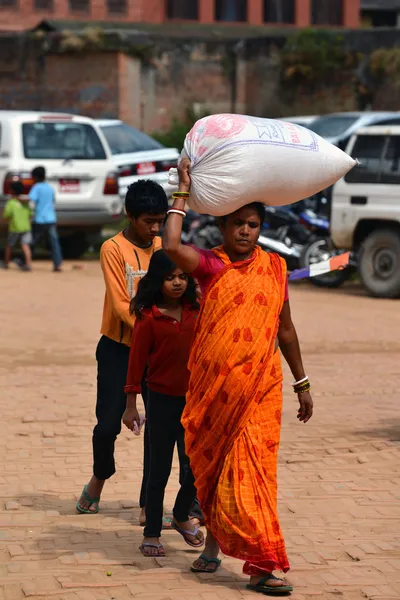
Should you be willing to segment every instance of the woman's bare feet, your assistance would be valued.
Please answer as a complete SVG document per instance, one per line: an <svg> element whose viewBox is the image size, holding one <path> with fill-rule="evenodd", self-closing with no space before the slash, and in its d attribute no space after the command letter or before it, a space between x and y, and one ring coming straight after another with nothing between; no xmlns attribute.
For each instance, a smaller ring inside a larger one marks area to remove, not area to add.
<svg viewBox="0 0 400 600"><path fill-rule="evenodd" d="M219 546L216 539L208 529L207 531L206 542L204 551L202 552L202 556L209 560L212 559L217 559L219 554ZM200 557L194 561L192 567L198 571L211 572L215 572L218 567L216 562L208 562L201 557Z"/></svg>
<svg viewBox="0 0 400 600"><path fill-rule="evenodd" d="M144 537L141 546L139 547L142 553L146 557L165 557L165 551L163 546L160 542L160 538L152 538Z"/></svg>
<svg viewBox="0 0 400 600"><path fill-rule="evenodd" d="M105 482L104 480L99 480L93 475L86 487L85 485L86 494L82 494L78 502L79 506L83 511L88 510L91 512L96 513L98 510L98 502L90 502L89 497L93 499L100 498L101 493L103 489Z"/></svg>

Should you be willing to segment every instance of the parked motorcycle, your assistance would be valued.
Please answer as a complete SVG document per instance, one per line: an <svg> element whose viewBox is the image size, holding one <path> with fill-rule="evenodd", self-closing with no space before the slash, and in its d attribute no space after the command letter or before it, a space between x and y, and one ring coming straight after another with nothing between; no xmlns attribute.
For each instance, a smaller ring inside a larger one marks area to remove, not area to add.
<svg viewBox="0 0 400 600"><path fill-rule="evenodd" d="M299 262L303 247L311 240L311 233L299 223L299 217L288 207L275 207L265 206L265 218L258 241L259 245L266 251L275 252L285 259L289 270L293 270L299 268L300 264Z"/></svg>
<svg viewBox="0 0 400 600"><path fill-rule="evenodd" d="M222 242L222 235L217 222L217 218L207 215L199 215L193 211L189 210L184 221L186 230L182 231L182 241L186 244L192 244L202 249L210 249L220 245Z"/></svg>

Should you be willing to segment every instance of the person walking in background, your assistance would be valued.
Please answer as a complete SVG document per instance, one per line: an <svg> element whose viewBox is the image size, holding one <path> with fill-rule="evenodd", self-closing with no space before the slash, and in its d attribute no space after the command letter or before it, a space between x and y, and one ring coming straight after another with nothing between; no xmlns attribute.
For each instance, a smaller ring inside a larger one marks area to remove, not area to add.
<svg viewBox="0 0 400 600"><path fill-rule="evenodd" d="M164 222L168 206L167 196L161 186L151 180L141 180L131 185L128 189L125 201L125 208L129 224L125 229L103 244L100 253L100 261L106 288L100 339L97 347L96 356L98 368L96 413L97 423L93 432L93 476L84 488L76 507L80 513L93 514L98 512L101 493L106 480L115 473L114 449L115 441L121 430L121 419L126 407L126 395L124 389L126 382L132 331L136 317L130 313L130 300L135 294L139 280L145 275L154 252L161 247L161 240L158 235ZM145 498L149 457L148 436L145 430L144 451L144 470L140 504L144 515ZM142 390L144 402L147 402L145 385Z"/></svg>
<svg viewBox="0 0 400 600"><path fill-rule="evenodd" d="M24 258L24 263L20 269L24 271L31 271L31 245L32 241L31 224L31 211L28 204L29 200L20 200L24 190L22 183L18 180L11 183L12 198L8 200L5 206L3 214L4 219L8 221L8 235L4 258L4 268L8 270L12 255L12 250L17 243L20 243Z"/></svg>
<svg viewBox="0 0 400 600"><path fill-rule="evenodd" d="M139 548L145 556L164 556L165 552L160 540L162 524L164 492L170 475L175 444L184 445L184 432L181 421L189 379L187 364L199 308L195 282L173 263L163 251L159 250L152 256L148 272L139 283L137 294L131 303L131 311L137 316L133 332L126 386L127 400L122 422L131 430L140 429L140 420L136 403L137 394L141 392L141 383L146 369L148 390L146 414L146 426L149 432L150 452L150 465L146 497L146 522L143 541ZM179 532L190 547L199 548L204 544L203 534L189 518L190 513L196 494L193 475L186 456L186 475L176 498L173 514L172 528Z"/></svg>
<svg viewBox="0 0 400 600"><path fill-rule="evenodd" d="M55 272L61 272L62 258L61 246L59 241L56 222L55 199L55 195L53 189L46 180L45 167L39 166L32 170L32 177L35 182L29 193L29 200L33 203L34 207L33 240L33 249L44 235L50 244L52 258Z"/></svg>
<svg viewBox="0 0 400 600"><path fill-rule="evenodd" d="M190 195L190 162L184 159L179 166L180 190L168 217L162 244L169 257L185 272L198 279L204 293L188 367L191 373L182 422L184 426L186 447L207 529L206 548L190 568L195 572L215 572L220 565L219 552L245 561L244 572L250 579L247 587L252 591L274 595L292 592L288 582L273 575L274 570L289 571L289 565L277 510L277 454L279 446L282 408L282 372L279 347L295 379L293 387L299 401L298 419L306 424L314 413L309 381L304 371L298 339L292 320L286 285L286 264L278 255L263 252L257 243L265 208L259 203L250 204L219 220L224 244L206 254L181 243L182 222L185 215L185 198Z"/></svg>

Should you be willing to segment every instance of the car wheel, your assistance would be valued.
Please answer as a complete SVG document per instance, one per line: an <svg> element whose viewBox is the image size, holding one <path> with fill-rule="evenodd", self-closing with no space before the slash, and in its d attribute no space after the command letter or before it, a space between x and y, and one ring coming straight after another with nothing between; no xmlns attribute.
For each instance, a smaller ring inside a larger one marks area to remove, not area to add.
<svg viewBox="0 0 400 600"><path fill-rule="evenodd" d="M372 296L386 298L395 298L400 296L400 233L389 229L383 229L372 232L364 241L361 248L359 258L359 268L361 280L366 289Z"/></svg>
<svg viewBox="0 0 400 600"><path fill-rule="evenodd" d="M306 246L303 249L300 259L300 263L301 267L308 267L311 265L327 260L338 254L338 252L333 245L330 238L323 237L315 239ZM338 288L349 278L350 274L349 270L347 267L346 269L334 271L318 276L310 277L310 283L318 287L333 288Z"/></svg>

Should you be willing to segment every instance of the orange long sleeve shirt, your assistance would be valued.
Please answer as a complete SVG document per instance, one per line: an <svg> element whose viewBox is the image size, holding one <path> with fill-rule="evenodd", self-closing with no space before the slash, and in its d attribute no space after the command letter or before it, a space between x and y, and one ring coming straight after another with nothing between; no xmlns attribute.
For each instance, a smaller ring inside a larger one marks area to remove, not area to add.
<svg viewBox="0 0 400 600"><path fill-rule="evenodd" d="M129 308L131 299L135 294L139 280L146 274L150 260L154 252L162 247L161 238L156 237L149 248L140 248L125 238L121 231L115 236L102 244L100 255L100 262L104 277L106 289L101 330L101 334L117 342L130 346L135 317L130 314Z"/></svg>

